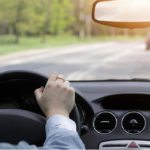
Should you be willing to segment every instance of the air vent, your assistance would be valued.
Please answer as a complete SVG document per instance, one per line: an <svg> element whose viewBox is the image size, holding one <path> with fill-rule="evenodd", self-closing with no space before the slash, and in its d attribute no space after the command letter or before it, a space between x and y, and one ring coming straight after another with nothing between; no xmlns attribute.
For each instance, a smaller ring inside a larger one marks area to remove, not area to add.
<svg viewBox="0 0 150 150"><path fill-rule="evenodd" d="M144 129L146 125L146 121L143 115L137 112L130 112L132 113L127 113L123 118L122 122L122 126L125 131L130 134L136 134L141 133Z"/></svg>
<svg viewBox="0 0 150 150"><path fill-rule="evenodd" d="M101 134L108 134L112 132L116 127L117 123L117 121L115 117L112 113L108 112L101 112L103 113L99 113L95 118L93 123L95 131Z"/></svg>

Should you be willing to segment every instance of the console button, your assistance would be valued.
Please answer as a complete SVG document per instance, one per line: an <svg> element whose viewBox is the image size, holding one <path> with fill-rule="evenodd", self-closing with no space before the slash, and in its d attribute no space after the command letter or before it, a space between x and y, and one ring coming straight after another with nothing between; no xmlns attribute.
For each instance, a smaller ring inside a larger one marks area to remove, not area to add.
<svg viewBox="0 0 150 150"><path fill-rule="evenodd" d="M138 148L139 147L135 142L131 142L128 146L128 148Z"/></svg>

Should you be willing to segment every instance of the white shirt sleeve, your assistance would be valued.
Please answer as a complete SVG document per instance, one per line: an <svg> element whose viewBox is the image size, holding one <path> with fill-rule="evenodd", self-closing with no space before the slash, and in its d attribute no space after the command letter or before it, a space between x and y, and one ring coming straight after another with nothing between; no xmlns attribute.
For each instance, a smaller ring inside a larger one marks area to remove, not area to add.
<svg viewBox="0 0 150 150"><path fill-rule="evenodd" d="M67 117L66 117L63 115L54 115L48 119L46 125L46 136L50 134L48 133L52 131L51 130L55 128L56 129L61 128L73 131L76 131L76 126L75 122Z"/></svg>
<svg viewBox="0 0 150 150"><path fill-rule="evenodd" d="M85 147L78 134L76 130L76 126L75 122L67 117L66 117L62 115L54 115L48 119L46 125L46 139L44 143L43 148L50 149L64 149L68 150L73 149L85 149Z"/></svg>

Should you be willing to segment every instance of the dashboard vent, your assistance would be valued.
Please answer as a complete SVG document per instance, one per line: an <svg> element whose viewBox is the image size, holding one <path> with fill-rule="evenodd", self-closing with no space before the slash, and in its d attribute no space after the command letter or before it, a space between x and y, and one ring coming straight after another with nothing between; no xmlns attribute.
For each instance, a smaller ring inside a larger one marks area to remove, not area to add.
<svg viewBox="0 0 150 150"><path fill-rule="evenodd" d="M145 119L142 114L141 114L137 112L130 112L132 113L127 113L124 117L122 121L122 126L125 131L130 134L136 134L141 133L144 129L146 125L146 123Z"/></svg>
<svg viewBox="0 0 150 150"><path fill-rule="evenodd" d="M100 113L95 117L94 122L94 127L95 131L101 134L108 134L112 132L116 127L117 123L117 121L115 117L112 113L108 112L103 112L101 113Z"/></svg>

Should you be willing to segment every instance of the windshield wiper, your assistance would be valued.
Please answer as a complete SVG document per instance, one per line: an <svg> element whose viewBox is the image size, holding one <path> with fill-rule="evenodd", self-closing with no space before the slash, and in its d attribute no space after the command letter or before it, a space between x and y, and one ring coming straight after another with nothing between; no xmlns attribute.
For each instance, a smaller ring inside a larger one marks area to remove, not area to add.
<svg viewBox="0 0 150 150"><path fill-rule="evenodd" d="M150 81L150 79L146 78L135 78L131 79L131 81Z"/></svg>
<svg viewBox="0 0 150 150"><path fill-rule="evenodd" d="M137 82L135 81L142 82L150 82L150 79L146 78L133 78L131 79L114 79L102 80L105 81L121 81L119 82L124 81L130 81L128 82L133 81Z"/></svg>
<svg viewBox="0 0 150 150"><path fill-rule="evenodd" d="M75 81L74 80L69 82L150 82L150 79L146 78L133 78L129 79L111 79L97 80L81 80L77 81L79 80Z"/></svg>

